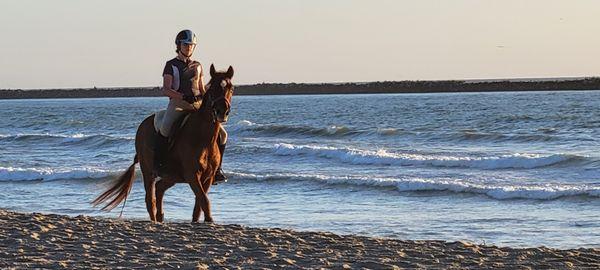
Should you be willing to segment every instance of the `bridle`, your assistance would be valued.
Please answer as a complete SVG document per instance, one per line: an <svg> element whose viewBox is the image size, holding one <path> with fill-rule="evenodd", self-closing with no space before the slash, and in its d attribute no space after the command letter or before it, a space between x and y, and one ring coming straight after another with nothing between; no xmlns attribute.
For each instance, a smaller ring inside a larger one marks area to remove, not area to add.
<svg viewBox="0 0 600 270"><path fill-rule="evenodd" d="M225 98L226 92L227 91L226 87L231 85L231 81L227 78L222 80L222 83L218 84L213 84L214 79L212 77L208 84L208 89L206 93L205 93L207 104L212 111L213 122L217 122L215 104L221 100L224 100L229 111L230 107L231 109L231 104L229 100ZM213 93L219 90L222 94L215 98ZM216 87L220 87L220 89L216 89Z"/></svg>

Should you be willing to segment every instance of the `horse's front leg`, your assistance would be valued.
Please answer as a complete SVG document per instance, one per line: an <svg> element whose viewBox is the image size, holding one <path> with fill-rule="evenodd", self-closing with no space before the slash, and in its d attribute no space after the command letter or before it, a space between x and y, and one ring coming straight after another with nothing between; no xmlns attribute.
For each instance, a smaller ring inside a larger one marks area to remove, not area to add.
<svg viewBox="0 0 600 270"><path fill-rule="evenodd" d="M210 223L214 222L210 210L210 203L207 194L204 190L201 184L199 179L189 184L190 185L195 195L195 203L194 210L192 218L192 222L198 222L201 212L204 211L204 221Z"/></svg>
<svg viewBox="0 0 600 270"><path fill-rule="evenodd" d="M164 218L163 205L163 198L166 190L173 186L176 182L171 180L173 179L162 179L155 183L156 195L156 218L157 222L163 222Z"/></svg>
<svg viewBox="0 0 600 270"><path fill-rule="evenodd" d="M208 192L214 180L214 174L215 176L214 172L210 177L210 179L205 179L201 184L203 189L202 190L202 199L204 203L205 208L203 208L204 214L205 222L212 223L213 219L211 213L211 207L210 202L208 196Z"/></svg>

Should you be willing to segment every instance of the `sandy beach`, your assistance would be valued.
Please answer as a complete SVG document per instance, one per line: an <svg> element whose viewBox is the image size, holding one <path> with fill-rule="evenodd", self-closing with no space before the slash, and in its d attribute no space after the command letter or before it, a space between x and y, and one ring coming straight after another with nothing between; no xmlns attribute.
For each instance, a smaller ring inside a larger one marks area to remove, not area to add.
<svg viewBox="0 0 600 270"><path fill-rule="evenodd" d="M175 223L153 224L149 221L98 218L83 216L72 217L60 215L35 213L31 214L0 210L0 269L46 268L57 269L69 268L154 269L176 268L187 269L205 269L232 268L241 269L320 268L343 269L506 269L600 269L600 248L586 248L563 250L542 247L521 249L476 244L465 242L417 241L376 238L349 235L343 236L325 232L303 232L281 229L253 228L237 225Z"/></svg>

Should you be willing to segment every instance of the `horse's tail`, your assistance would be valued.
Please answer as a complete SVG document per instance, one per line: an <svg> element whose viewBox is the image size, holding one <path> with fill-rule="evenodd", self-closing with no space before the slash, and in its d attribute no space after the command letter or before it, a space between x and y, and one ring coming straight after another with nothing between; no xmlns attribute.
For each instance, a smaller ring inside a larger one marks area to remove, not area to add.
<svg viewBox="0 0 600 270"><path fill-rule="evenodd" d="M133 163L123 174L112 183L111 187L95 199L92 203L95 206L107 202L108 200L112 200L104 206L102 210L110 211L126 199L133 185L135 173L135 165L139 162L137 153L134 158Z"/></svg>

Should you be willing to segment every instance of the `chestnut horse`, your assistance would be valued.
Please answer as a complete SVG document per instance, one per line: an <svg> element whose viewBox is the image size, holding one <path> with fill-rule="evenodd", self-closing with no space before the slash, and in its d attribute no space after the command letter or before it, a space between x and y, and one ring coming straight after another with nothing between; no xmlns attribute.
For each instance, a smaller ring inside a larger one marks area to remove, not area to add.
<svg viewBox="0 0 600 270"><path fill-rule="evenodd" d="M165 159L165 167L171 169L155 183L154 166L154 139L157 134L154 127L154 115L147 117L139 126L136 134L135 143L136 154L132 165L118 178L114 182L111 187L92 202L95 205L107 203L102 209L109 211L126 199L134 181L135 165L139 161L146 193L145 200L150 219L154 222L162 222L164 218L163 207L163 197L166 190L177 183L188 183L195 194L195 204L192 217L192 222L198 222L201 212L204 211L204 222L213 222L207 193L212 183L220 161L220 153L217 142L221 123L226 122L230 111L230 101L233 94L233 86L231 82L234 73L231 65L226 72L217 72L212 64L210 70L211 79L208 84L208 89L202 99L202 104L198 110L190 113L187 123L177 132L174 138L174 144L167 153Z"/></svg>

